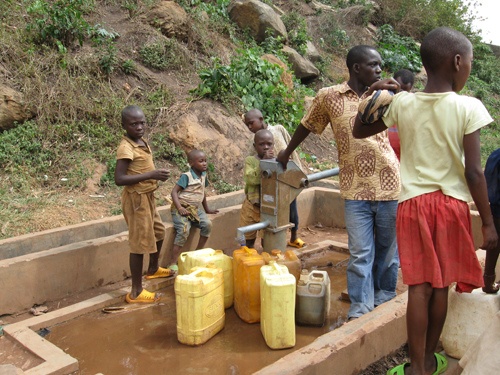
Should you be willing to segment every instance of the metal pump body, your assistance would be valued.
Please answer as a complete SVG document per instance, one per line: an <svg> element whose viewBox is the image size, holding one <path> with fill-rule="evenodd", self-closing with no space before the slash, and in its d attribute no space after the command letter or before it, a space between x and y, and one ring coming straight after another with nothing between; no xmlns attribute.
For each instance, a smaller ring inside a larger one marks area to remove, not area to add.
<svg viewBox="0 0 500 375"><path fill-rule="evenodd" d="M270 253L273 249L286 250L288 229L295 225L289 222L290 208L290 204L309 183L320 179L338 175L339 168L332 169L309 175L305 175L301 169L292 161L288 162L286 171L281 164L273 159L265 159L260 161L261 177L261 201L260 212L261 222L243 227L237 228L237 239L240 243L244 243L244 233L256 230L264 229L263 244L263 250Z"/></svg>

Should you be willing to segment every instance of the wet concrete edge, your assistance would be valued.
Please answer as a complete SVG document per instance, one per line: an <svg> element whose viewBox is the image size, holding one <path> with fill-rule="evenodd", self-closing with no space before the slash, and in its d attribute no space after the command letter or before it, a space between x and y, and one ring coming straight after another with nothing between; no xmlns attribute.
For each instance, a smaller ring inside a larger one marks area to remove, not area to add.
<svg viewBox="0 0 500 375"><path fill-rule="evenodd" d="M62 349L41 337L36 331L48 327L68 321L90 312L95 311L114 304L123 302L125 294L130 290L126 287L100 295L64 308L59 309L49 313L4 326L4 335L45 361L39 365L23 372L27 375L58 375L71 374L79 370L78 360L65 353ZM149 281L148 286L148 290L155 291L167 287L174 284L175 278Z"/></svg>

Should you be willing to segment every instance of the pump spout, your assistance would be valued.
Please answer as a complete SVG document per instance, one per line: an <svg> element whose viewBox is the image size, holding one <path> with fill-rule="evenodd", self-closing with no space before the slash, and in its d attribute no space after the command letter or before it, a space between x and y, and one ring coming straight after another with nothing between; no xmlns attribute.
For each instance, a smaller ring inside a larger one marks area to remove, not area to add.
<svg viewBox="0 0 500 375"><path fill-rule="evenodd" d="M267 221L260 222L246 226L237 228L237 237L236 239L240 245L245 243L245 238L244 234L253 231L255 231L267 228L270 224L269 221L265 220Z"/></svg>

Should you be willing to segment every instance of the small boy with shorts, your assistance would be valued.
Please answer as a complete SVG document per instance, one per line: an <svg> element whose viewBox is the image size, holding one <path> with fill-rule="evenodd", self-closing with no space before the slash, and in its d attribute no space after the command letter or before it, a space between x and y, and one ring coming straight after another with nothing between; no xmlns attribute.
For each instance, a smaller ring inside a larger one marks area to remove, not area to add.
<svg viewBox="0 0 500 375"><path fill-rule="evenodd" d="M443 374L448 366L446 357L436 352L447 314L449 285L456 282L456 292L469 292L484 285L483 271L476 255L472 232L472 223L468 202L474 201L482 222L483 244L479 247L489 252L495 251L498 237L488 199L486 182L481 164L480 147L480 129L493 121L484 105L476 98L457 94L463 89L470 74L473 56L472 44L461 32L445 27L439 27L428 33L422 41L420 53L428 78L423 92L411 93L403 91L393 96L383 91L397 89L399 84L389 80L380 81L371 86L371 92L378 91L360 104L353 130L354 137L363 138L383 131L397 123L401 144L401 179L402 185L397 212L396 230L403 281L408 286L407 327L410 362L403 363L389 370L386 375L423 374ZM371 113L377 115L367 117Z"/></svg>
<svg viewBox="0 0 500 375"><path fill-rule="evenodd" d="M170 268L175 268L182 249L188 238L192 225L200 229L200 238L196 249L200 249L204 248L212 229L212 223L206 214L215 214L220 211L209 209L206 199L205 189L208 185L207 172L207 159L205 153L199 150L193 150L188 153L188 162L191 168L188 172L182 174L171 192L172 201L171 210L172 218L176 234L173 248Z"/></svg>
<svg viewBox="0 0 500 375"><path fill-rule="evenodd" d="M129 230L130 260L130 268L132 280L131 292L127 294L125 299L129 303L153 303L158 299L156 294L148 291L142 287L143 258L145 254L149 254L149 265L147 270L146 279L150 279L168 277L173 275L173 271L158 266L159 257L165 234L165 227L156 208L154 192L158 187L158 181L166 181L169 176L169 171L165 169L155 169L151 150L148 144L143 138L147 121L143 112L138 106L128 106L122 110L121 118L122 126L126 133L123 137L117 149L117 161L115 173L115 183L119 186L125 186L121 196L123 214Z"/></svg>
<svg viewBox="0 0 500 375"><path fill-rule="evenodd" d="M267 129L272 133L274 141L274 154L277 155L280 151L285 149L291 138L286 129L281 125L269 125L265 123L261 111L257 109L252 109L245 113L244 119L245 124L251 132L255 134L258 131L262 129ZM299 221L296 199L294 199L290 204L290 210L289 221L295 225L291 229L291 236L287 246L298 248L302 248L305 246L305 242L297 236ZM292 159L298 167L302 169L301 163L298 154L294 151L292 154ZM254 145L252 144L249 154L254 156L256 152Z"/></svg>
<svg viewBox="0 0 500 375"><path fill-rule="evenodd" d="M260 159L270 159L274 158L274 141L272 133L266 129L261 129L255 133L254 140L254 146L257 154L248 156L245 159L244 173L245 189L245 194L246 198L243 203L240 213L240 217L239 226L242 227L260 222L260 190L261 180ZM250 248L254 248L257 235L257 231L252 231L245 234L246 246Z"/></svg>

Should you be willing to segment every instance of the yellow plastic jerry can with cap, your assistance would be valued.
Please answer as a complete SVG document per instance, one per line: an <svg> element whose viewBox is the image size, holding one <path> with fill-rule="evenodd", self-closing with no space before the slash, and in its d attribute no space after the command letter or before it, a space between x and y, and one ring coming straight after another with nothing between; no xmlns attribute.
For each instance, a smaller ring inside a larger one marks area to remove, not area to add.
<svg viewBox="0 0 500 375"><path fill-rule="evenodd" d="M189 345L199 345L204 343L224 328L225 318L223 287L223 273L221 269L209 267L194 267L190 273L186 275L178 275L174 282L175 293L177 324L177 337L179 342Z"/></svg>
<svg viewBox="0 0 500 375"><path fill-rule="evenodd" d="M260 268L265 264L261 255L255 250L244 246L240 249L233 251L233 267L234 289L234 307L237 314L242 320L248 323L256 323L260 321Z"/></svg>
<svg viewBox="0 0 500 375"><path fill-rule="evenodd" d="M293 347L296 341L295 320L296 278L290 274L287 267L274 261L270 261L269 265L262 266L260 272L261 308L261 316L260 327L266 343L272 349L281 349Z"/></svg>
<svg viewBox="0 0 500 375"><path fill-rule="evenodd" d="M271 261L275 261L279 264L285 265L288 269L289 273L293 275L296 279L297 282L299 279L302 267L301 262L293 250L288 250L283 253L280 249L275 249L270 252L272 253L263 252L262 255L267 266Z"/></svg>
<svg viewBox="0 0 500 375"><path fill-rule="evenodd" d="M208 248L180 253L178 260L179 275L188 274L193 267L200 266L205 266L209 264L213 264L217 267L222 269L224 281L224 306L226 309L232 306L234 297L233 278L233 272L232 259L221 250L216 250Z"/></svg>

